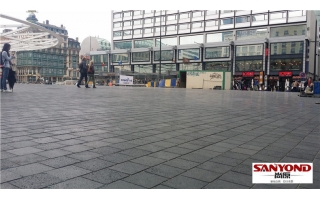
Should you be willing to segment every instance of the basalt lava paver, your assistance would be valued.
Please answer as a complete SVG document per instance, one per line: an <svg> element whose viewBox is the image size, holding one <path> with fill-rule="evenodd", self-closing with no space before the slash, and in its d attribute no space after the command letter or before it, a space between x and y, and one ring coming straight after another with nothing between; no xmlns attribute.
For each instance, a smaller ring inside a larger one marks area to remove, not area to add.
<svg viewBox="0 0 320 200"><path fill-rule="evenodd" d="M303 188L320 188L320 105L316 104L320 99L314 98L299 98L296 93L239 91L226 91L150 88L114 87L99 86L95 89L79 89L75 86L16 84L14 93L1 93L1 188L52 188L87 188L114 189L155 188L215 189L224 188L272 188ZM314 184L273 185L263 184L252 184L251 168L252 162L314 162Z"/></svg>

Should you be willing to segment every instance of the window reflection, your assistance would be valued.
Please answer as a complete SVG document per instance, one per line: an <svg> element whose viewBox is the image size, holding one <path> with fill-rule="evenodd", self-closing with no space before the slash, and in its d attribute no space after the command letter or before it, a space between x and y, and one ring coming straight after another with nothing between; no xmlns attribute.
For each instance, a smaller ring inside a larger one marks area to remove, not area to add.
<svg viewBox="0 0 320 200"><path fill-rule="evenodd" d="M270 17L271 21L273 19L279 19L286 18L286 13L284 10L284 12L270 13Z"/></svg>
<svg viewBox="0 0 320 200"><path fill-rule="evenodd" d="M124 62L128 62L128 54L112 54L112 62L116 63L122 61L124 64Z"/></svg>
<svg viewBox="0 0 320 200"><path fill-rule="evenodd" d="M231 61L227 61L223 62L206 62L205 65L205 70L211 70L226 71L231 71Z"/></svg>
<svg viewBox="0 0 320 200"><path fill-rule="evenodd" d="M268 33L267 30L268 29L256 29L252 30L244 30L236 31L236 39L239 40L245 40L256 39L260 39L258 38L262 39L266 38Z"/></svg>
<svg viewBox="0 0 320 200"><path fill-rule="evenodd" d="M270 59L270 71L277 71L292 70L301 71L303 67L303 61L302 56L301 58L297 58L283 59Z"/></svg>
<svg viewBox="0 0 320 200"><path fill-rule="evenodd" d="M208 48L205 48L205 57L206 59L215 58L224 58L229 57L230 47L212 47Z"/></svg>
<svg viewBox="0 0 320 200"><path fill-rule="evenodd" d="M149 62L150 60L150 52L133 52L132 55L132 61L135 62Z"/></svg>
<svg viewBox="0 0 320 200"><path fill-rule="evenodd" d="M183 64L183 63L179 65L179 69L182 70L202 70L202 66L201 63L193 63Z"/></svg>
<svg viewBox="0 0 320 200"><path fill-rule="evenodd" d="M191 44L199 43L203 43L203 35L196 35L192 36L188 36L180 37L180 45Z"/></svg>
<svg viewBox="0 0 320 200"><path fill-rule="evenodd" d="M166 51L161 51L161 61L172 61L174 58L174 51L172 50L164 50ZM160 51L155 51L154 54L154 61L159 61L160 59Z"/></svg>
<svg viewBox="0 0 320 200"><path fill-rule="evenodd" d="M113 34L114 37L122 36L122 31L114 31Z"/></svg>
<svg viewBox="0 0 320 200"><path fill-rule="evenodd" d="M200 49L198 48L194 49L179 49L178 52L178 59L181 60L184 58L186 58L192 60L199 60L200 56Z"/></svg>
<svg viewBox="0 0 320 200"><path fill-rule="evenodd" d="M227 25L235 23L234 22L234 18L223 18L225 19L221 19L220 22L221 25Z"/></svg>
<svg viewBox="0 0 320 200"><path fill-rule="evenodd" d="M134 43L134 47L137 48L144 48L153 47L153 40L151 39L147 40L135 40Z"/></svg>
<svg viewBox="0 0 320 200"><path fill-rule="evenodd" d="M250 45L240 46L236 46L236 56L255 56L260 55L260 57L263 53L262 48L263 50L263 45L261 44L257 45Z"/></svg>
<svg viewBox="0 0 320 200"><path fill-rule="evenodd" d="M114 49L131 49L132 47L132 42L130 41L122 41L120 42L114 42Z"/></svg>
<svg viewBox="0 0 320 200"><path fill-rule="evenodd" d="M249 16L243 16L239 17L236 17L236 23L243 23L250 22L250 18L252 17Z"/></svg>
<svg viewBox="0 0 320 200"><path fill-rule="evenodd" d="M181 13L180 15L180 19L183 19L190 18L190 13Z"/></svg>
<svg viewBox="0 0 320 200"><path fill-rule="evenodd" d="M219 10L207 10L206 13L207 16L212 15L214 15L219 14Z"/></svg>
<svg viewBox="0 0 320 200"><path fill-rule="evenodd" d="M233 32L223 32L223 33L207 34L207 43L212 42L217 42L232 41L233 39Z"/></svg>
<svg viewBox="0 0 320 200"><path fill-rule="evenodd" d="M176 64L161 64L161 72L164 73L167 71L176 71ZM160 67L160 64L157 64L156 67L156 72L158 72Z"/></svg>
<svg viewBox="0 0 320 200"><path fill-rule="evenodd" d="M305 35L305 33L306 25L296 25L294 26L289 26L279 27L275 27L271 28L271 36L269 37L279 37L290 36L301 35Z"/></svg>
<svg viewBox="0 0 320 200"><path fill-rule="evenodd" d="M260 60L237 60L236 62L235 71L262 71L263 68L262 59Z"/></svg>
<svg viewBox="0 0 320 200"><path fill-rule="evenodd" d="M304 46L304 42L300 41L301 42L295 42L277 43L272 43L270 44L271 48L271 55L288 54L303 54Z"/></svg>
<svg viewBox="0 0 320 200"><path fill-rule="evenodd" d="M173 46L177 45L177 38L175 37L173 38L162 38L161 41L162 44L161 45L166 46ZM156 42L156 46L160 46L160 38L159 40L157 37Z"/></svg>
<svg viewBox="0 0 320 200"><path fill-rule="evenodd" d="M134 65L134 72L139 73L153 73L153 66L151 65Z"/></svg>

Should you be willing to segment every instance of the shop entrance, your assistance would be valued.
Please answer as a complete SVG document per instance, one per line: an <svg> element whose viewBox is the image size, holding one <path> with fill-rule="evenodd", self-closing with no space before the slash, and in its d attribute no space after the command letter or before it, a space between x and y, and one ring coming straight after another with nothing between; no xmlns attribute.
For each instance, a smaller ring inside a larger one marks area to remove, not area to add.
<svg viewBox="0 0 320 200"><path fill-rule="evenodd" d="M179 87L182 88L186 88L186 73L187 75L186 71L180 71L180 83Z"/></svg>
<svg viewBox="0 0 320 200"><path fill-rule="evenodd" d="M292 81L292 77L279 77L279 91L284 91L282 92L286 91L285 85L287 78L289 81L289 88L291 88Z"/></svg>

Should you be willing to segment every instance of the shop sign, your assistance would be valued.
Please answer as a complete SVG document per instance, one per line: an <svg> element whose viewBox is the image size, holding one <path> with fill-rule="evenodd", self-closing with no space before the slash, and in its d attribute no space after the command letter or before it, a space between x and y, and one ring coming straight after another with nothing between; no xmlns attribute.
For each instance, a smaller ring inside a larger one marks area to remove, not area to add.
<svg viewBox="0 0 320 200"><path fill-rule="evenodd" d="M254 77L254 72L242 72L242 76L245 77Z"/></svg>
<svg viewBox="0 0 320 200"><path fill-rule="evenodd" d="M263 76L264 72L262 71L260 71L259 74L259 84L263 84ZM267 78L266 77L266 79L267 79Z"/></svg>
<svg viewBox="0 0 320 200"><path fill-rule="evenodd" d="M279 72L279 76L282 77L291 77L292 76L292 72L290 71L281 71L283 72Z"/></svg>

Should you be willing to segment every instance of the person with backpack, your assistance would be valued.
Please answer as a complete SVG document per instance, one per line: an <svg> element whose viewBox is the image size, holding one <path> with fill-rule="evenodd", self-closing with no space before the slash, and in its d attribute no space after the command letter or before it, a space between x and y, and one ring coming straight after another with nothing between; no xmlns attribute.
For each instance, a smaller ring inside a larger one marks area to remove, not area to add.
<svg viewBox="0 0 320 200"><path fill-rule="evenodd" d="M11 64L11 60L15 58L14 53L11 57L9 51L10 51L11 45L9 43L5 43L2 50L1 55L1 64L2 68L1 83L1 92L12 92L12 90L7 90L7 86L6 82L8 78L9 74L9 71L11 67L10 64Z"/></svg>
<svg viewBox="0 0 320 200"><path fill-rule="evenodd" d="M88 84L90 80L93 81L93 88L96 88L95 83L95 79L94 74L95 70L94 69L93 61L92 60L89 62L88 69L88 79L86 83L86 87L88 87Z"/></svg>
<svg viewBox="0 0 320 200"><path fill-rule="evenodd" d="M87 83L87 71L88 71L87 67L86 58L83 56L79 57L82 59L80 63L79 62L80 78L77 84L75 85L79 88L81 88L80 86L81 82L83 79L84 77L85 79L85 83ZM87 85L84 87L89 88Z"/></svg>

